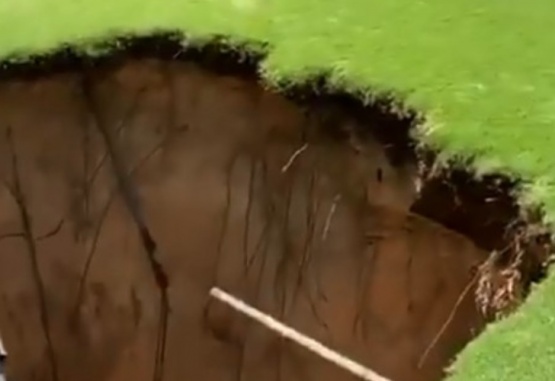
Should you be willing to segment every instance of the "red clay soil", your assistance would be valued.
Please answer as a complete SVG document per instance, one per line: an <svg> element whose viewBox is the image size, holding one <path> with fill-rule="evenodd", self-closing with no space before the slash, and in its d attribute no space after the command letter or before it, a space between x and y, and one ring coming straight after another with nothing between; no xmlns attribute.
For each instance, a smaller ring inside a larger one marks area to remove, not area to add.
<svg viewBox="0 0 555 381"><path fill-rule="evenodd" d="M13 80L0 83L0 175L5 185L0 188L0 329L10 353L9 374L17 381L52 380L51 364L54 356L58 381L151 381L158 326L158 291L136 229L115 182L111 162L97 125L104 126L116 140L118 154L133 176L150 232L158 246L158 257L169 279L170 312L164 369L165 381L197 380L308 380L331 381L350 380L354 377L208 298L208 290L216 285L395 381L438 381L451 359L484 324L471 295L467 296L442 337L419 369L419 359L448 317L460 295L472 278L471 269L488 256L468 239L408 210L415 197L415 165L392 166L378 141L339 140L322 131L319 120L281 96L263 89L253 81L210 73L193 64L147 60L135 60L96 76L90 85L91 98L85 97L81 72L58 74L31 81ZM356 121L342 120L338 130L349 131ZM45 325L50 333L53 356L48 356ZM38 289L42 283L44 294L42 319ZM40 277L32 269L35 256ZM23 214L28 214L29 226L25 228ZM87 258L93 258L84 277Z"/></svg>

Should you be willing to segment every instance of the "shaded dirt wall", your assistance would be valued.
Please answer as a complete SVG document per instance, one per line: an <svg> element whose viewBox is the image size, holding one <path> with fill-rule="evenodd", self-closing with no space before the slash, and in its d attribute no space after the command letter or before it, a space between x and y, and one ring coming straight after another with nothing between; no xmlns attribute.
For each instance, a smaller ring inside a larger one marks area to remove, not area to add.
<svg viewBox="0 0 555 381"><path fill-rule="evenodd" d="M166 380L349 380L353 377L207 298L209 289L216 285L396 381L433 381L441 378L442 369L483 323L469 293L443 336L419 369L417 362L453 309L455 302L472 278L471 270L488 256L466 238L408 211L415 198L415 167L410 163L392 165L381 144L371 138L357 139L351 131L381 126L356 126L357 121L341 118L330 125L323 113L305 112L279 95L266 91L251 81L207 72L193 64L135 59L109 71L96 71L84 82L82 73L63 73L31 81L11 80L0 84L0 214L0 329L10 353L9 374L17 381L51 380L54 357L58 380L151 380L158 321L158 292L136 229L116 183L99 125L109 131L144 206L145 219L158 248L158 254L169 280L170 313L164 365ZM48 356L44 326L49 326L53 356ZM42 319L38 289L42 282L44 291ZM33 269L34 256L41 280Z"/></svg>

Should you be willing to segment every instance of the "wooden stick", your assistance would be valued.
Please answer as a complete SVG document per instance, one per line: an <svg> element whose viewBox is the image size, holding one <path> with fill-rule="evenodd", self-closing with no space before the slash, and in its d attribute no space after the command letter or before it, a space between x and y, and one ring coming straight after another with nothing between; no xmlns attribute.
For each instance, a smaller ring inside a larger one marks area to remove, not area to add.
<svg viewBox="0 0 555 381"><path fill-rule="evenodd" d="M366 381L392 381L384 377L356 362L314 340L287 326L268 315L248 305L244 302L214 286L210 291L210 295L215 298L253 319L282 336L293 341L314 353L344 369Z"/></svg>
<svg viewBox="0 0 555 381"><path fill-rule="evenodd" d="M0 336L0 358L4 358L7 357L7 352L4 346L1 335Z"/></svg>
<svg viewBox="0 0 555 381"><path fill-rule="evenodd" d="M0 337L0 381L6 381L5 370L5 366L7 355L7 353L3 344L1 336Z"/></svg>

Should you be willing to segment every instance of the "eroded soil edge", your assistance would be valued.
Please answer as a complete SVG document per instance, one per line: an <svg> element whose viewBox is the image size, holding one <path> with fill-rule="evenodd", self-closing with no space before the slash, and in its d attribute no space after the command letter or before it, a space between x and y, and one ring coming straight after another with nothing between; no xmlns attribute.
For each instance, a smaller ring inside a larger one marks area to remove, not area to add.
<svg viewBox="0 0 555 381"><path fill-rule="evenodd" d="M248 380L347 380L353 377L208 299L208 290L216 285L396 381L438 381L454 355L481 330L495 312L511 310L526 294L531 283L540 277L551 245L536 216L523 216L509 192L516 185L497 175L478 180L464 170L435 170L432 153L417 151L408 134L414 118L394 116L382 104L364 108L347 95L315 95L296 89L289 97L261 88L248 63L241 65L210 50L169 55L171 43L147 40L132 45L125 54L91 63L61 60L59 65L11 68L0 84L0 179L0 329L10 353L9 374L18 380L153 380L155 349L159 346L157 379ZM164 306L165 285L168 299L167 336L160 345L160 306Z"/></svg>

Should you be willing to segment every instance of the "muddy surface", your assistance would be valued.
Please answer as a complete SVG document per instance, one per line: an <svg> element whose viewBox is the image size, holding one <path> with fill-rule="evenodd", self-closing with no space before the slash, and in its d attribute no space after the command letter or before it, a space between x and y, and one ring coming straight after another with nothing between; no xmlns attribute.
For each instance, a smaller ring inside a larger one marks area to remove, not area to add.
<svg viewBox="0 0 555 381"><path fill-rule="evenodd" d="M108 131L131 188L142 205L145 222L158 248L156 253L167 276L170 311L163 369L165 380L352 380L350 375L208 298L209 289L216 285L395 381L437 381L455 353L484 325L470 293L460 305L447 330L419 367L420 358L441 328L473 276L471 270L488 256L464 237L408 210L416 198L414 163L392 163L381 144L371 137L353 138L358 121L342 118L330 123L322 112L306 112L281 96L264 90L249 80L212 74L191 63L136 60L84 79L82 73L62 73L31 81L13 80L0 83L0 177L5 184L0 188L0 329L10 353L9 374L16 380L144 381L153 379L153 361L159 329L159 292L135 222L124 203L129 195L120 192L101 130Z"/></svg>

